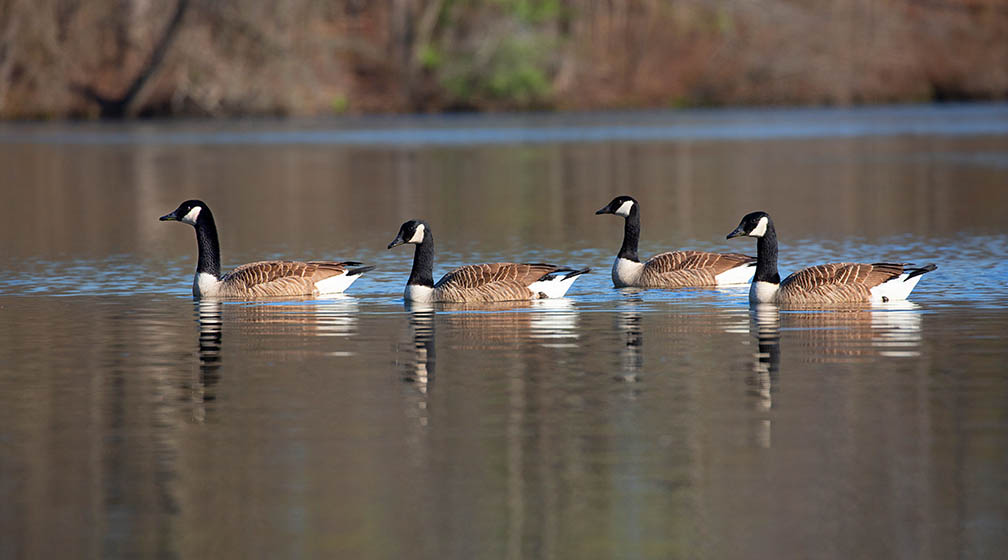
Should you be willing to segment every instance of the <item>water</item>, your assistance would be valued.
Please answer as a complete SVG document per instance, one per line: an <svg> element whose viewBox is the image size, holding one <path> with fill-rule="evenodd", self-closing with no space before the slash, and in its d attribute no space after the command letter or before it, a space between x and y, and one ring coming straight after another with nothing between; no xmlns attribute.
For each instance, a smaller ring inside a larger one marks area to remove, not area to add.
<svg viewBox="0 0 1008 560"><path fill-rule="evenodd" d="M20 125L0 127L0 168L5 169L0 290L0 557L666 558L670 557L995 558L1008 544L1008 376L1008 273L1004 210L1008 205L1008 110L1001 106L836 111L737 111L666 114L377 119L316 123L153 124L117 126ZM723 240L745 212L761 208L773 214L781 240L781 272L832 260L937 262L906 304L838 310L748 310L745 289L661 291L614 290L608 272L622 232L619 219L592 213L622 192L642 201L642 256L675 247L754 251L751 240ZM196 303L190 297L195 245L190 227L156 220L190 196L204 198L217 214L225 268L263 258L351 258L379 265L339 298L305 301ZM515 259L594 267L563 300L480 307L405 308L400 298L412 255L410 248L385 249L403 220L427 218L437 238L436 277L456 264Z"/></svg>

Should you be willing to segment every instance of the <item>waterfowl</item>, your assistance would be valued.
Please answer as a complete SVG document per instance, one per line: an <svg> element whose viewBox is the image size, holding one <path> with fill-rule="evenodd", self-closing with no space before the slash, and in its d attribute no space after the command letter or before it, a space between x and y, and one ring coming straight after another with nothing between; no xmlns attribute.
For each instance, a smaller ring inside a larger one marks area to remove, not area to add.
<svg viewBox="0 0 1008 560"><path fill-rule="evenodd" d="M938 268L933 264L915 268L903 263L831 263L809 267L793 273L781 282L777 267L778 243L773 221L766 212L758 211L745 215L737 228L727 235L727 239L744 236L757 238L757 263L755 277L750 289L749 299L751 303L802 304L836 304L898 301L906 299L924 274Z"/></svg>
<svg viewBox="0 0 1008 560"><path fill-rule="evenodd" d="M430 226L426 222L418 220L410 220L402 224L394 240L388 245L388 249L405 244L415 244L413 265L404 293L405 300L415 302L483 303L563 297L578 276L590 271L586 268L578 270L568 267L539 263L494 263L462 266L447 273L435 285L433 281L434 239Z"/></svg>
<svg viewBox="0 0 1008 560"><path fill-rule="evenodd" d="M721 253L685 250L660 253L645 262L640 262L637 254L640 231L639 202L630 196L617 196L606 206L596 211L596 215L613 214L625 218L625 223L623 243L612 267L612 283L617 287L661 288L708 287L748 283L754 274L756 258L736 253Z"/></svg>
<svg viewBox="0 0 1008 560"><path fill-rule="evenodd" d="M266 297L301 296L312 296L338 293L342 292L362 274L374 268L355 261L330 262L326 261L261 261L243 265L222 276L220 272L220 251L217 231L211 209L201 200L189 200L180 204L176 210L159 218L160 221L177 221L194 226L198 245L198 262L193 283L193 295L197 298L209 297L250 299Z"/></svg>

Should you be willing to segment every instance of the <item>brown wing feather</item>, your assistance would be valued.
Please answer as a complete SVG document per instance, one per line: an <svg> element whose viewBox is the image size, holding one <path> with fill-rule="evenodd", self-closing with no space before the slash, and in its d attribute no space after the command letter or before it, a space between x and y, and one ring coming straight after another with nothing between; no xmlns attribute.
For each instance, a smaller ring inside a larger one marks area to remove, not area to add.
<svg viewBox="0 0 1008 560"><path fill-rule="evenodd" d="M316 292L315 283L330 277L345 273L349 266L358 264L351 261L343 262L311 261L307 262L293 261L261 261L240 266L222 278L221 294L227 297L266 297L312 295Z"/></svg>
<svg viewBox="0 0 1008 560"><path fill-rule="evenodd" d="M896 263L831 263L805 268L790 275L782 281L777 297L780 303L818 303L827 304L869 302L871 288L901 275L904 270L904 265Z"/></svg>
<svg viewBox="0 0 1008 560"><path fill-rule="evenodd" d="M756 261L755 257L734 253L720 253L686 250L667 252L656 255L645 263L638 282L643 287L699 287L716 285L716 276L730 269Z"/></svg>
<svg viewBox="0 0 1008 560"><path fill-rule="evenodd" d="M488 263L484 264L462 266L449 272L434 285L435 296L438 301L451 302L489 302L533 299L534 295L527 287L549 274L568 269L564 267L542 263Z"/></svg>

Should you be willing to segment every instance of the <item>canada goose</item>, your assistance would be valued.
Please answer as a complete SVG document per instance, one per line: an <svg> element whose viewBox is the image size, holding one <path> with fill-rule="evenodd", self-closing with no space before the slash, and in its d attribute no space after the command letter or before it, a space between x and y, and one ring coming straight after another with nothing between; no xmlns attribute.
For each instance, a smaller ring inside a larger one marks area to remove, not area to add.
<svg viewBox="0 0 1008 560"><path fill-rule="evenodd" d="M598 210L596 214L613 214L626 218L623 244L612 266L612 280L616 287L664 288L705 287L748 283L754 275L756 258L736 253L720 253L685 250L661 253L642 263L637 254L640 231L639 203L633 198L628 196L617 196L606 206Z"/></svg>
<svg viewBox="0 0 1008 560"><path fill-rule="evenodd" d="M494 263L462 266L449 272L435 284L433 280L434 238L429 225L420 220L411 220L402 224L396 238L388 245L388 249L407 243L416 245L413 264L404 294L404 300L418 302L482 303L562 297L579 276L590 270L586 268L579 270L550 264L532 263Z"/></svg>
<svg viewBox="0 0 1008 560"><path fill-rule="evenodd" d="M727 235L727 239L742 236L757 237L757 266L749 297L750 303L805 304L828 304L885 302L906 299L923 275L938 268L934 264L913 268L901 263L833 263L814 266L797 271L781 281L777 268L778 242L773 222L768 214L762 211L750 213L743 217L738 227Z"/></svg>
<svg viewBox="0 0 1008 560"><path fill-rule="evenodd" d="M198 263L193 284L193 297L251 298L332 294L342 292L362 274L374 268L355 261L334 262L316 261L305 262L289 261L261 261L240 266L224 276L220 275L220 252L217 232L213 216L208 206L200 200L189 200L180 204L176 210L159 218L160 221L177 221L194 226L198 245Z"/></svg>

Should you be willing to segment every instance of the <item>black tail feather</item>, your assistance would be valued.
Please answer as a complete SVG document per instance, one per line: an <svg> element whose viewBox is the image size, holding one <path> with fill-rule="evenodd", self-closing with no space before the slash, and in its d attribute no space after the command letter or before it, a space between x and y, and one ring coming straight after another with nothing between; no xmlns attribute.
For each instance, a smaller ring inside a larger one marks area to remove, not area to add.
<svg viewBox="0 0 1008 560"><path fill-rule="evenodd" d="M568 279L590 272L590 268L587 267L579 270L567 269L571 271L564 275L564 279Z"/></svg>
<svg viewBox="0 0 1008 560"><path fill-rule="evenodd" d="M909 273L907 277L904 281L908 280L917 276L919 276L932 271L936 269L938 266L932 263L919 268L905 269Z"/></svg>
<svg viewBox="0 0 1008 560"><path fill-rule="evenodd" d="M347 276L354 276L362 274L376 268L373 264L369 266L363 266L349 269L346 273ZM360 264L359 262L355 264Z"/></svg>

